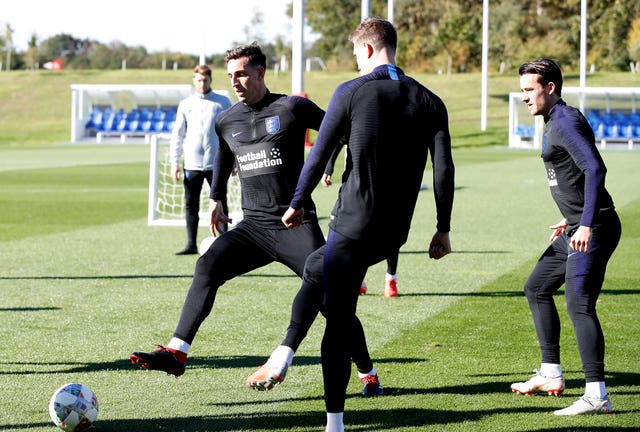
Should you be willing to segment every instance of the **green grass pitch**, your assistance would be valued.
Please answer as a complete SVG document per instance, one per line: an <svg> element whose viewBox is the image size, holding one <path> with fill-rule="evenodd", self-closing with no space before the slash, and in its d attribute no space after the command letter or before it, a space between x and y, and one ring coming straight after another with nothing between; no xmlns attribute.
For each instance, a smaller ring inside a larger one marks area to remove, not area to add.
<svg viewBox="0 0 640 432"><path fill-rule="evenodd" d="M0 430L49 432L55 430L46 409L52 392L66 382L80 382L94 389L101 404L95 431L321 431L325 422L319 349L324 320L318 319L298 352L285 382L270 392L260 394L245 387L243 382L281 340L288 322L291 301L300 281L277 263L230 281L220 289L214 309L194 342L186 374L179 378L135 368L127 361L131 351L153 349L154 343L166 343L173 332L192 274L195 258L172 255L184 244L184 228L150 227L146 224L148 157L146 146L58 146L0 149ZM435 228L432 189L421 192L408 243L400 250L399 299L385 299L382 295L384 264L372 267L366 279L370 291L358 303L374 362L388 395L374 399L359 398L360 386L354 371L348 392L345 420L348 431L632 431L640 427L640 323L637 318L640 282L637 269L640 243L640 153L610 151L602 153L609 170L608 185L623 220L623 239L610 264L598 310L607 339L607 383L615 411L614 415L557 419L551 411L568 405L581 395L584 386L573 332L559 295L563 323L562 352L568 387L562 398L517 396L509 391L509 383L526 378L539 363L537 344L522 286L535 260L547 244L548 226L560 219L546 187L542 164L536 152L470 148L453 150L457 167L456 192L451 238L454 253L438 262L428 260L425 250ZM337 192L337 187L315 191L320 216L328 214Z"/></svg>

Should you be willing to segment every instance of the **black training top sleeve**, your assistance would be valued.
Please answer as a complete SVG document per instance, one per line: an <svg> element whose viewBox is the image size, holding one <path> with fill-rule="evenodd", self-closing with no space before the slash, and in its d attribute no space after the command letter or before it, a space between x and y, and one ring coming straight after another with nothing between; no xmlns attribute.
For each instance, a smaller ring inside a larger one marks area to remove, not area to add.
<svg viewBox="0 0 640 432"><path fill-rule="evenodd" d="M567 220L569 233L581 225L591 227L599 212L614 208L613 201L605 187L606 166L596 147L594 134L585 117L576 108L567 106L561 99L551 110L548 117L543 144L542 155L552 196L562 214Z"/></svg>

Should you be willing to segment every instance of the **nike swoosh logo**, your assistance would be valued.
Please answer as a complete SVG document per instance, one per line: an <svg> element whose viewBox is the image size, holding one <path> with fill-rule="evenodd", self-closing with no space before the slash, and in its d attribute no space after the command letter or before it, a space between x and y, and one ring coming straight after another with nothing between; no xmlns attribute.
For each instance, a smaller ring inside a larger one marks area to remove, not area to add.
<svg viewBox="0 0 640 432"><path fill-rule="evenodd" d="M235 137L243 133L242 132L242 131L238 132L234 132L232 133L232 137Z"/></svg>

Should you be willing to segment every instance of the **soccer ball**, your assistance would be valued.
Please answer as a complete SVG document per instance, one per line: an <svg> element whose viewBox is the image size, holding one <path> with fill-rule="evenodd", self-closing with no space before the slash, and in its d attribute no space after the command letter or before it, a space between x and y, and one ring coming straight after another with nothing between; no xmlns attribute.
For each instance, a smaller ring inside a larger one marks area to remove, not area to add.
<svg viewBox="0 0 640 432"><path fill-rule="evenodd" d="M56 390L52 396L49 405L49 410L50 416L55 425L67 432L78 432L83 431L91 427L96 420L98 415L98 401L92 390L83 384L73 383L68 383Z"/></svg>
<svg viewBox="0 0 640 432"><path fill-rule="evenodd" d="M217 238L217 237L210 236L205 238L201 241L201 242L198 249L200 255L204 255L213 243Z"/></svg>

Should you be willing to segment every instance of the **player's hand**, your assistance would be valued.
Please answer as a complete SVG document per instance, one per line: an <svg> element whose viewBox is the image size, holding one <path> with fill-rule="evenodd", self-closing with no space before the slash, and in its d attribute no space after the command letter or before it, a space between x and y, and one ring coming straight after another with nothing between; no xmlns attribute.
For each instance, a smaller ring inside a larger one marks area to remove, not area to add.
<svg viewBox="0 0 640 432"><path fill-rule="evenodd" d="M549 226L549 228L553 230L553 231L549 239L550 243L554 241L566 230L567 226L566 219L562 219L561 221L554 225Z"/></svg>
<svg viewBox="0 0 640 432"><path fill-rule="evenodd" d="M451 252L451 246L448 232L444 232L436 231L436 233L434 234L429 246L429 258L437 260L445 256Z"/></svg>
<svg viewBox="0 0 640 432"><path fill-rule="evenodd" d="M181 176L180 169L179 165L173 165L171 168L171 177L173 178L174 182L178 182L179 181Z"/></svg>
<svg viewBox="0 0 640 432"><path fill-rule="evenodd" d="M576 251L581 252L587 253L589 248L589 244L591 237L592 232L591 227L583 226L579 226L579 227L571 238L570 243L572 249Z"/></svg>
<svg viewBox="0 0 640 432"><path fill-rule="evenodd" d="M321 179L321 184L326 187L328 187L332 185L331 179L331 175L329 174L323 174L322 178Z"/></svg>
<svg viewBox="0 0 640 432"><path fill-rule="evenodd" d="M304 211L302 208L298 210L292 209L294 208L289 207L281 219L284 225L289 229L293 228L298 227L302 224L302 220L304 215Z"/></svg>
<svg viewBox="0 0 640 432"><path fill-rule="evenodd" d="M211 235L215 237L217 236L216 231L221 234L226 231L227 224L232 223L232 219L228 217L224 212L223 206L220 201L214 200L210 200L210 225L209 227Z"/></svg>

